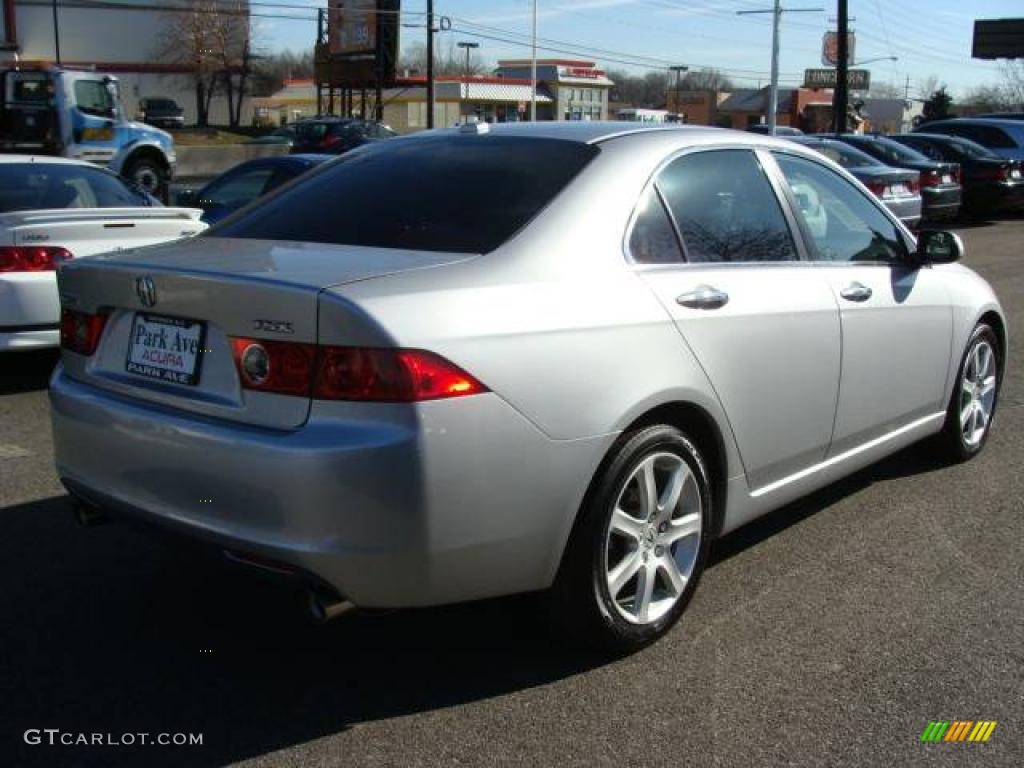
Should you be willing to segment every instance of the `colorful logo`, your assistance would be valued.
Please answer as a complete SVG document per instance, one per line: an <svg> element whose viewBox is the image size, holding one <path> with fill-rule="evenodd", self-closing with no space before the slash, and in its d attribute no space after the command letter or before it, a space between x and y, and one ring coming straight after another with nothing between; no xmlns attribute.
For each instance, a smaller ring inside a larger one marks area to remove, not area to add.
<svg viewBox="0 0 1024 768"><path fill-rule="evenodd" d="M930 721L919 739L923 742L961 742L965 741L976 742L987 742L997 724L997 721Z"/></svg>

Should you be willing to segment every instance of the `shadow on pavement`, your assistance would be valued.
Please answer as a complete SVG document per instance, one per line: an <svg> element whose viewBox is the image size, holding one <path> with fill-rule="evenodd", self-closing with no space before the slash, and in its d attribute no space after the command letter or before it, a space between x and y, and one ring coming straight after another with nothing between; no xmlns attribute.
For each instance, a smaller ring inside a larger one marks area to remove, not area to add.
<svg viewBox="0 0 1024 768"><path fill-rule="evenodd" d="M12 352L0 352L0 395L11 394L46 389L50 375L59 360L59 350L40 350L38 351Z"/></svg>
<svg viewBox="0 0 1024 768"><path fill-rule="evenodd" d="M0 540L0 634L6 651L0 655L0 687L5 693L0 715L0 749L9 765L221 765L339 733L357 724L453 706L550 683L608 663L559 644L546 632L536 597L527 596L452 607L349 618L321 627L308 622L300 595L293 587L257 579L205 548L119 522L86 530L73 525L69 498L64 495L0 510L5 531ZM781 531L876 480L940 469L923 448L913 448L737 531L715 546L713 563L720 562ZM74 733L203 733L203 747L89 747L25 745L22 734L29 728L55 728Z"/></svg>

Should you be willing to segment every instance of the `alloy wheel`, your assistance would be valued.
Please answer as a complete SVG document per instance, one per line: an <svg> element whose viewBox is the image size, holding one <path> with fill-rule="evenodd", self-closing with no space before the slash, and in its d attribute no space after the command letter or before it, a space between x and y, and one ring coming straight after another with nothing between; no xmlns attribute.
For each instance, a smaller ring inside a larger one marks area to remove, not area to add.
<svg viewBox="0 0 1024 768"><path fill-rule="evenodd" d="M959 413L961 433L966 446L972 449L978 446L983 440L989 426L995 404L997 381L996 358L992 346L984 339L979 339L969 353L964 367L960 389Z"/></svg>
<svg viewBox="0 0 1024 768"><path fill-rule="evenodd" d="M634 470L619 492L608 526L605 539L605 579L612 603L623 618L634 624L651 624L664 617L680 599L692 575L699 551L702 532L702 500L697 480L686 461L676 453L660 452L646 456Z"/></svg>

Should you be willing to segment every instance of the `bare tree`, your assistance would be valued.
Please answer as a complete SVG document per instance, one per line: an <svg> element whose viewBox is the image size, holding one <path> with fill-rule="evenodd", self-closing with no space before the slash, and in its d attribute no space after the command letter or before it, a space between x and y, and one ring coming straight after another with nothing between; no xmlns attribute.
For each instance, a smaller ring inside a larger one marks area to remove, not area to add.
<svg viewBox="0 0 1024 768"><path fill-rule="evenodd" d="M208 126L211 101L220 87L227 94L229 121L233 127L240 123L241 107L251 69L251 57L248 8L242 0L190 0L181 9L162 13L164 23L156 53L158 60L168 63L182 65L189 69L188 79L195 85L197 125Z"/></svg>
<svg viewBox="0 0 1024 768"><path fill-rule="evenodd" d="M884 81L871 82L868 93L869 97L873 98L888 99L898 99L904 97L904 89L895 83Z"/></svg>
<svg viewBox="0 0 1024 768"><path fill-rule="evenodd" d="M730 78L719 70L714 68L701 68L700 70L688 72L682 77L680 86L681 90L721 90L728 91L733 89L733 84ZM669 87L675 87L673 82Z"/></svg>
<svg viewBox="0 0 1024 768"><path fill-rule="evenodd" d="M457 47L455 40L450 40L447 46L437 46L435 51L434 64L434 70L435 76L447 76L469 74L480 74L486 72L490 68L482 57L477 54L476 50L470 49L469 67L467 72L466 57L464 49ZM402 54L399 64L399 69L420 74L425 74L427 67L427 48L425 42L418 42L409 46Z"/></svg>
<svg viewBox="0 0 1024 768"><path fill-rule="evenodd" d="M981 85L968 90L963 99L962 112L974 113L998 111L1011 109L1013 105L1008 96L1007 89L999 85Z"/></svg>
<svg viewBox="0 0 1024 768"><path fill-rule="evenodd" d="M929 75L928 77L918 80L916 85L920 99L928 99L944 85L941 85L939 77L935 75Z"/></svg>
<svg viewBox="0 0 1024 768"><path fill-rule="evenodd" d="M1005 101L1004 106L1009 109L1024 110L1024 60L1017 59L1003 62L1002 69L1004 79L1003 90Z"/></svg>

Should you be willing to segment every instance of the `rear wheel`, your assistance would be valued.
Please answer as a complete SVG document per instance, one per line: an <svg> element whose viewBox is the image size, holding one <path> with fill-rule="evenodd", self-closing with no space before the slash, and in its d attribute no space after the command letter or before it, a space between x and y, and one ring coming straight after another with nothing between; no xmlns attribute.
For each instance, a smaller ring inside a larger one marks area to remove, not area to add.
<svg viewBox="0 0 1024 768"><path fill-rule="evenodd" d="M998 339L989 325L981 323L975 329L966 347L948 409L941 439L947 450L955 460L962 461L970 459L982 450L988 437L998 398L1001 370Z"/></svg>
<svg viewBox="0 0 1024 768"><path fill-rule="evenodd" d="M625 435L602 468L585 501L551 595L555 621L585 643L615 652L631 652L659 638L679 619L696 587L707 556L712 507L707 470L698 449L677 428L660 424Z"/></svg>

